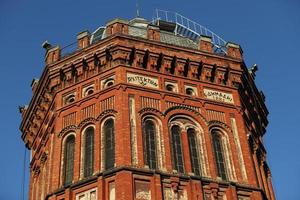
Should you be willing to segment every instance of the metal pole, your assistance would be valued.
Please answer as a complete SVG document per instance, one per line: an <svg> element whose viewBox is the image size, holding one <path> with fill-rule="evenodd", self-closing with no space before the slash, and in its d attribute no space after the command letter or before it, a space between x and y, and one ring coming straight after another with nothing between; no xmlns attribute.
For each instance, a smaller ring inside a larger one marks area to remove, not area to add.
<svg viewBox="0 0 300 200"><path fill-rule="evenodd" d="M138 0L136 0L136 17L139 17L140 16L139 11L139 9Z"/></svg>

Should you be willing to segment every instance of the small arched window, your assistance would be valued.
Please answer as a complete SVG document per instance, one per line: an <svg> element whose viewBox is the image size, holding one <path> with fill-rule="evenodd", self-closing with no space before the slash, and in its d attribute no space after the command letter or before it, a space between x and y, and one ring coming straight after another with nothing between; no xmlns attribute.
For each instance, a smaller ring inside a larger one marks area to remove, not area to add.
<svg viewBox="0 0 300 200"><path fill-rule="evenodd" d="M87 88L86 88L84 92L84 97L87 96L92 95L94 92L94 87L92 86Z"/></svg>
<svg viewBox="0 0 300 200"><path fill-rule="evenodd" d="M156 164L156 150L155 143L156 145L155 138L156 132L155 123L151 120L146 120L143 125L143 134L144 146L145 164L149 166L150 169L156 169L157 165Z"/></svg>
<svg viewBox="0 0 300 200"><path fill-rule="evenodd" d="M188 140L190 155L192 170L192 172L196 175L200 175L199 164L199 160L197 150L196 134L194 129L193 128L189 128L187 132L188 138Z"/></svg>
<svg viewBox="0 0 300 200"><path fill-rule="evenodd" d="M104 88L103 86L104 89L109 87L113 85L114 85L114 79L112 78L107 79L104 83Z"/></svg>
<svg viewBox="0 0 300 200"><path fill-rule="evenodd" d="M224 156L224 152L221 135L219 131L217 130L212 130L212 139L214 152L215 156L215 160L217 168L217 175L223 179L223 180L227 180L226 169Z"/></svg>
<svg viewBox="0 0 300 200"><path fill-rule="evenodd" d="M115 161L115 145L114 126L114 120L110 118L111 119L106 120L103 127L104 138L105 144L104 142L105 148L105 169L110 169L114 167Z"/></svg>
<svg viewBox="0 0 300 200"><path fill-rule="evenodd" d="M65 142L64 151L64 185L68 185L72 183L74 170L74 160L75 142L75 136L73 135L69 135L71 136L68 136Z"/></svg>
<svg viewBox="0 0 300 200"><path fill-rule="evenodd" d="M67 105L72 103L75 102L75 95L73 94L70 95L65 98L65 100L64 104Z"/></svg>
<svg viewBox="0 0 300 200"><path fill-rule="evenodd" d="M167 84L166 86L166 90L169 91L174 92L175 90L175 86L171 84Z"/></svg>
<svg viewBox="0 0 300 200"><path fill-rule="evenodd" d="M194 89L190 88L186 88L186 94L189 95L194 96L195 94L195 93Z"/></svg>
<svg viewBox="0 0 300 200"><path fill-rule="evenodd" d="M183 156L181 142L181 131L179 126L177 125L175 125L171 127L171 134L172 142L173 160L174 167L178 172L183 173L184 173L184 169Z"/></svg>
<svg viewBox="0 0 300 200"><path fill-rule="evenodd" d="M85 139L85 144L84 142L85 147L84 152L84 177L87 177L92 175L93 174L94 156L94 128L92 127L88 127L90 128L87 128L84 135Z"/></svg>

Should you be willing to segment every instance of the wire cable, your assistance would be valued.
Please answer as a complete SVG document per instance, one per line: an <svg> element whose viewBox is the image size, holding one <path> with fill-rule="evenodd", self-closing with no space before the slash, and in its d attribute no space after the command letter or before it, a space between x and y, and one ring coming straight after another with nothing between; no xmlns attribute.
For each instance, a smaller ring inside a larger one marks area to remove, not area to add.
<svg viewBox="0 0 300 200"><path fill-rule="evenodd" d="M27 152L26 147L24 147L24 151L23 164L22 180L21 185L21 200L24 200L25 196L25 174L26 172L25 173L26 168L25 170L26 166L26 160Z"/></svg>

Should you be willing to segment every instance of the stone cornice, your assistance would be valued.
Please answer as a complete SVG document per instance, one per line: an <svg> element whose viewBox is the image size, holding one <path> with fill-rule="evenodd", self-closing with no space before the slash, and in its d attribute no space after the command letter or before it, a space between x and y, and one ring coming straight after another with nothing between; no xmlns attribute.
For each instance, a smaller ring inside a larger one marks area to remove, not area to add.
<svg viewBox="0 0 300 200"><path fill-rule="evenodd" d="M194 56L194 59L184 58L178 56L176 60L177 65L176 69L176 73L172 74L167 70L170 66L174 56L166 52L164 56L163 72L159 72L153 68L160 55L156 50L156 52L148 51L151 58L146 61L146 65L140 62L144 62L145 49L136 49L134 60L131 67L128 62L128 58L133 48L123 45L124 41L118 41L121 39L126 39L140 42L143 39L125 35L116 34L107 38L96 44L80 50L74 54L52 64L46 66L32 99L22 121L20 128L23 133L22 137L24 141L27 132L25 129L30 120L36 113L32 107L38 107L45 93L48 92L53 99L56 93L67 88L75 85L89 78L95 77L119 67L125 67L129 71L133 69L135 72L146 73L152 73L152 76L171 76L179 79L204 85L206 84L227 90L232 91L237 89L234 84L240 84L243 70L234 68L229 64L229 66L219 66L210 61L210 63L206 63L200 58L194 61L195 55L204 56L210 55L210 53L197 52L197 51L180 47L175 47L163 44L155 41L146 40L143 42L156 44L159 46L184 50L189 55ZM208 72L208 77L213 76L223 76L228 69L228 83L224 85L208 79L204 79ZM199 97L194 97L205 103L225 106L233 108L237 105L229 105ZM213 58L221 58L234 63L239 66L244 62L234 59L221 57L213 54ZM200 79L193 77L192 72L197 71L196 67L203 63L203 68L199 75ZM179 73L181 69L186 63L188 59L189 69L187 76ZM72 70L76 70L76 76L81 77L79 82L73 82L73 77ZM84 71L93 71L94 75L87 77L83 77ZM36 128L44 123L43 119L40 119L38 123L34 123ZM128 87L135 87L126 83L121 84L124 90ZM145 90L150 90L146 88L136 87L134 89ZM53 105L47 96L46 100L49 105ZM95 59L97 59L98 66L95 66ZM111 59L107 60L107 55L108 53ZM218 73L212 73L214 69ZM187 95L177 94L184 97ZM44 110L46 116L48 111ZM148 67L145 69L141 65ZM161 93L161 88L157 92ZM48 108L44 104L43 108ZM106 48L111 44L109 49ZM66 63L67 59L70 62ZM63 82L68 83L63 85ZM156 91L152 89L150 91Z"/></svg>

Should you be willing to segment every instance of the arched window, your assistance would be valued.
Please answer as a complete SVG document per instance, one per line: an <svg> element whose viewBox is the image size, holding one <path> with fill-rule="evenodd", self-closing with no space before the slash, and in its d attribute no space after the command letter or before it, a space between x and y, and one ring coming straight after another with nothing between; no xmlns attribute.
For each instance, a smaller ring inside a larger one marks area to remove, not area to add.
<svg viewBox="0 0 300 200"><path fill-rule="evenodd" d="M167 84L166 86L166 90L169 91L174 92L175 90L175 89L174 85L171 84Z"/></svg>
<svg viewBox="0 0 300 200"><path fill-rule="evenodd" d="M227 180L226 170L225 165L224 155L224 151L222 143L222 139L219 131L215 130L212 130L212 138L213 146L215 157L216 164L217 168L218 176L222 178L223 180Z"/></svg>
<svg viewBox="0 0 300 200"><path fill-rule="evenodd" d="M115 161L115 149L114 125L114 120L110 118L111 119L106 120L103 127L104 138L105 144L104 142L105 148L105 169L110 169L114 167Z"/></svg>
<svg viewBox="0 0 300 200"><path fill-rule="evenodd" d="M112 78L108 78L110 79L105 80L104 85L103 89L104 87L104 89L109 87L113 85L114 85L114 79Z"/></svg>
<svg viewBox="0 0 300 200"><path fill-rule="evenodd" d="M197 146L195 134L196 134L194 129L193 128L189 128L187 132L188 138L188 140L190 155L192 170L192 172L196 175L200 175L199 164L199 160L197 152Z"/></svg>
<svg viewBox="0 0 300 200"><path fill-rule="evenodd" d="M94 92L94 86L90 86L86 88L84 88L83 97L85 97L93 94Z"/></svg>
<svg viewBox="0 0 300 200"><path fill-rule="evenodd" d="M151 120L146 120L143 125L144 126L143 129L144 150L145 160L145 164L149 166L150 169L156 169L157 165L156 164L156 149L155 144L156 144L155 140L156 130L154 122Z"/></svg>
<svg viewBox="0 0 300 200"><path fill-rule="evenodd" d="M88 127L90 128L87 128L84 135L85 139L84 147L84 177L87 177L92 175L93 174L94 156L94 128L92 127Z"/></svg>
<svg viewBox="0 0 300 200"><path fill-rule="evenodd" d="M191 88L187 88L186 90L186 94L189 95L194 96L195 94L195 93L194 89Z"/></svg>
<svg viewBox="0 0 300 200"><path fill-rule="evenodd" d="M72 103L75 102L75 95L73 94L69 95L65 98L64 106L65 105L67 105Z"/></svg>
<svg viewBox="0 0 300 200"><path fill-rule="evenodd" d="M183 156L181 144L181 134L180 127L177 125L175 125L171 127L171 132L172 144L173 158L173 162L175 169L179 172L183 173L184 171Z"/></svg>
<svg viewBox="0 0 300 200"><path fill-rule="evenodd" d="M75 139L74 135L71 135L66 139L64 149L64 185L68 185L72 183L73 178L74 166L74 157L75 143Z"/></svg>

